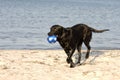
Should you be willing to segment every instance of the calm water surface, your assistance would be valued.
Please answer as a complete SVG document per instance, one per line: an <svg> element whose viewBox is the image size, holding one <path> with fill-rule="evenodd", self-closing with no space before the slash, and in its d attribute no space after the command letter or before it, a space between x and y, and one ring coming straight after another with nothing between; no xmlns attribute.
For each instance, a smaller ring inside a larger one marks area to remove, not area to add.
<svg viewBox="0 0 120 80"><path fill-rule="evenodd" d="M61 49L61 48L58 43L53 44L49 44L46 39L47 37L47 33L49 32L49 28L53 25L55 24L59 24L65 27L67 27L80 23L84 23L94 28L99 29L110 29L110 31L99 34L95 33L93 34L93 38L91 42L91 45L93 49L120 49L120 0L0 0L0 49ZM83 44L83 48L85 47Z"/></svg>

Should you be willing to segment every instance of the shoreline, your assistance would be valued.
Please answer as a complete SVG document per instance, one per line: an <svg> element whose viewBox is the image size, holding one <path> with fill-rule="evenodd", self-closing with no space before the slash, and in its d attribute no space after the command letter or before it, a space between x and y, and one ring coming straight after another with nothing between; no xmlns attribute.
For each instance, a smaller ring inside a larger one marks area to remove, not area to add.
<svg viewBox="0 0 120 80"><path fill-rule="evenodd" d="M0 80L119 80L120 78L120 63L119 65L120 61L120 50L91 50L90 56L88 60L84 64L80 66L76 66L75 68L69 68L69 64L66 63L66 59L67 57L64 51L62 50L0 50ZM82 50L82 59L81 63L83 61L85 56L86 50ZM73 61L75 57L76 51L75 53L73 56Z"/></svg>
<svg viewBox="0 0 120 80"><path fill-rule="evenodd" d="M24 49L20 48L9 48L11 49L7 48L0 48L0 50L64 50L61 48L22 48ZM103 48L96 48L92 47L91 50L120 50L120 48L107 48L105 47L106 48L101 47ZM87 48L85 47L83 47L82 50L87 50Z"/></svg>

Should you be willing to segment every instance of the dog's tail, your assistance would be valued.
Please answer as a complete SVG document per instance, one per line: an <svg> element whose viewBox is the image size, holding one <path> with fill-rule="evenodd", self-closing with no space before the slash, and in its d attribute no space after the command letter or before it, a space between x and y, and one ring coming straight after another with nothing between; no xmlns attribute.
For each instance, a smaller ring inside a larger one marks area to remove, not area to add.
<svg viewBox="0 0 120 80"><path fill-rule="evenodd" d="M109 31L109 29L98 30L93 28L90 28L92 32L99 33L101 33L105 31Z"/></svg>

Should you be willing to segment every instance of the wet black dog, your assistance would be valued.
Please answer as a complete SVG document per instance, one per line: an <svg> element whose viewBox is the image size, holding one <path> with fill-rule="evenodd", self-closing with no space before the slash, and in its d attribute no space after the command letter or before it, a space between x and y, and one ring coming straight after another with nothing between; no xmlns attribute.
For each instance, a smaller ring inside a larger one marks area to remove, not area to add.
<svg viewBox="0 0 120 80"><path fill-rule="evenodd" d="M90 43L92 36L92 32L99 33L101 33L105 31L110 31L107 29L101 30L97 30L88 26L84 24L76 24L78 25L74 25L73 27L64 28L63 26L57 25L53 25L51 28L50 32L48 34L49 36L54 35L58 36L57 37L57 40L60 44L66 53L68 57L67 57L66 61L68 62L66 63L70 63L70 67L74 67L75 65L72 60L72 58L71 58L73 54L75 51L75 49L77 49L79 53L79 56L77 64L79 63L80 65L81 57L81 48L83 41L87 48L87 53L85 57L86 59L89 58L89 53L91 48L89 43Z"/></svg>

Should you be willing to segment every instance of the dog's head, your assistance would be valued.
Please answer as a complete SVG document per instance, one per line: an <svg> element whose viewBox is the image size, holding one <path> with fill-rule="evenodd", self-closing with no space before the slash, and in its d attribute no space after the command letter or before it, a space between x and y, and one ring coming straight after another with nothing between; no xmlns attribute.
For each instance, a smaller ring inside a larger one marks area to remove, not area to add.
<svg viewBox="0 0 120 80"><path fill-rule="evenodd" d="M58 37L60 37L62 35L65 28L59 25L54 25L50 28L50 32L47 34L50 36L54 35Z"/></svg>

